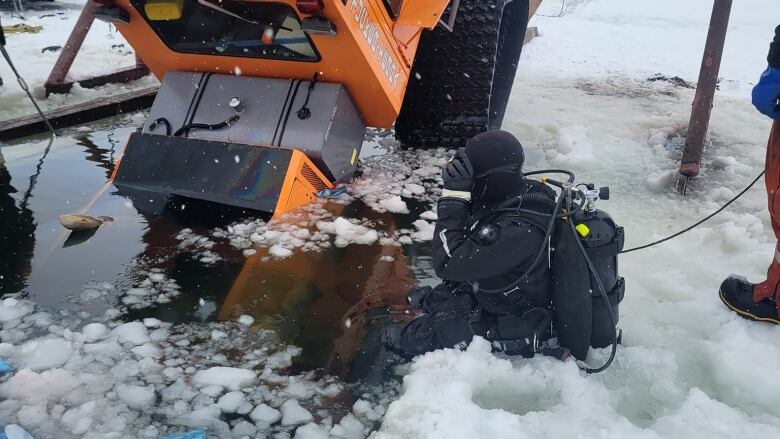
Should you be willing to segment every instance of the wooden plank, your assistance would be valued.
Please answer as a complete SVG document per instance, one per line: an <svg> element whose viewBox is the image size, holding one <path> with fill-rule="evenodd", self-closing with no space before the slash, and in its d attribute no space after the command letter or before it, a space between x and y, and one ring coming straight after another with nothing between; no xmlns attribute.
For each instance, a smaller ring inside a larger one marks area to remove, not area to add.
<svg viewBox="0 0 780 439"><path fill-rule="evenodd" d="M52 125L56 129L82 124L150 107L158 91L158 87L151 87L143 89L98 99L53 110L45 113ZM46 127L38 114L13 119L6 121L0 121L0 140L6 141L44 132L46 132Z"/></svg>

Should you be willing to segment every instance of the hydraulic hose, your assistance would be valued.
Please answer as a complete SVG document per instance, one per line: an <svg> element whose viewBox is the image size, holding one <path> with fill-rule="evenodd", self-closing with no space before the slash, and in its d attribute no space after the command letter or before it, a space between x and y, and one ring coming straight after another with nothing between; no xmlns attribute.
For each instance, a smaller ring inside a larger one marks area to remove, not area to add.
<svg viewBox="0 0 780 439"><path fill-rule="evenodd" d="M181 136L183 134L188 134L191 129L218 130L229 126L239 120L240 116L238 115L233 115L228 119L222 122L215 124L195 123L191 123L183 126L176 131L173 135L175 137Z"/></svg>

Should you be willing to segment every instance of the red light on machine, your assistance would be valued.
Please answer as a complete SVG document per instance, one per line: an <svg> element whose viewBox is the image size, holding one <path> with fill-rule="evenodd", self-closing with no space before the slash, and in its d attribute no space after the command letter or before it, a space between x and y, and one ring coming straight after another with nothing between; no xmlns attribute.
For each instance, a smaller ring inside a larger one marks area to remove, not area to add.
<svg viewBox="0 0 780 439"><path fill-rule="evenodd" d="M323 0L297 0L297 7L299 11L303 14L315 16L319 16L323 14L324 9L324 5Z"/></svg>

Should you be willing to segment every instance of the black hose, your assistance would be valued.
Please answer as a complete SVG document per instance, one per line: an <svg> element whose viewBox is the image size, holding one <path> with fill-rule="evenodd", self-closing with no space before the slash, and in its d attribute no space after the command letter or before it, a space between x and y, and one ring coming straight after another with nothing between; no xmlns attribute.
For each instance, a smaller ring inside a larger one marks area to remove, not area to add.
<svg viewBox="0 0 780 439"><path fill-rule="evenodd" d="M172 130L170 122L165 118L163 117L164 118L159 118L154 121L150 125L150 130L154 130L158 124L164 124L166 129L166 134L164 135L170 136Z"/></svg>
<svg viewBox="0 0 780 439"><path fill-rule="evenodd" d="M643 245L621 251L619 254L624 254L648 248L662 243L677 237L692 230L720 213L730 205L736 201L755 185L765 173L763 170L749 185L733 198L726 203L721 207L711 214L694 224L674 234L659 240Z"/></svg>
<svg viewBox="0 0 780 439"><path fill-rule="evenodd" d="M215 124L195 123L191 123L183 126L176 131L173 135L175 137L181 136L183 134L188 134L191 129L218 130L229 126L239 120L240 116L238 115L233 115L228 119L222 122Z"/></svg>

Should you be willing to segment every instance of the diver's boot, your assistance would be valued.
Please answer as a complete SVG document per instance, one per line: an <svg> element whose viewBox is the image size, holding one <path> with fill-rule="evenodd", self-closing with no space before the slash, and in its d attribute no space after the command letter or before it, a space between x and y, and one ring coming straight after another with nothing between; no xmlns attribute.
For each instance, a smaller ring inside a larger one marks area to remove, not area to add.
<svg viewBox="0 0 780 439"><path fill-rule="evenodd" d="M726 306L744 318L756 321L760 321L777 324L780 324L777 305L773 297L760 299L757 303L754 300L754 289L758 286L749 282L743 277L730 276L720 285L720 298Z"/></svg>

